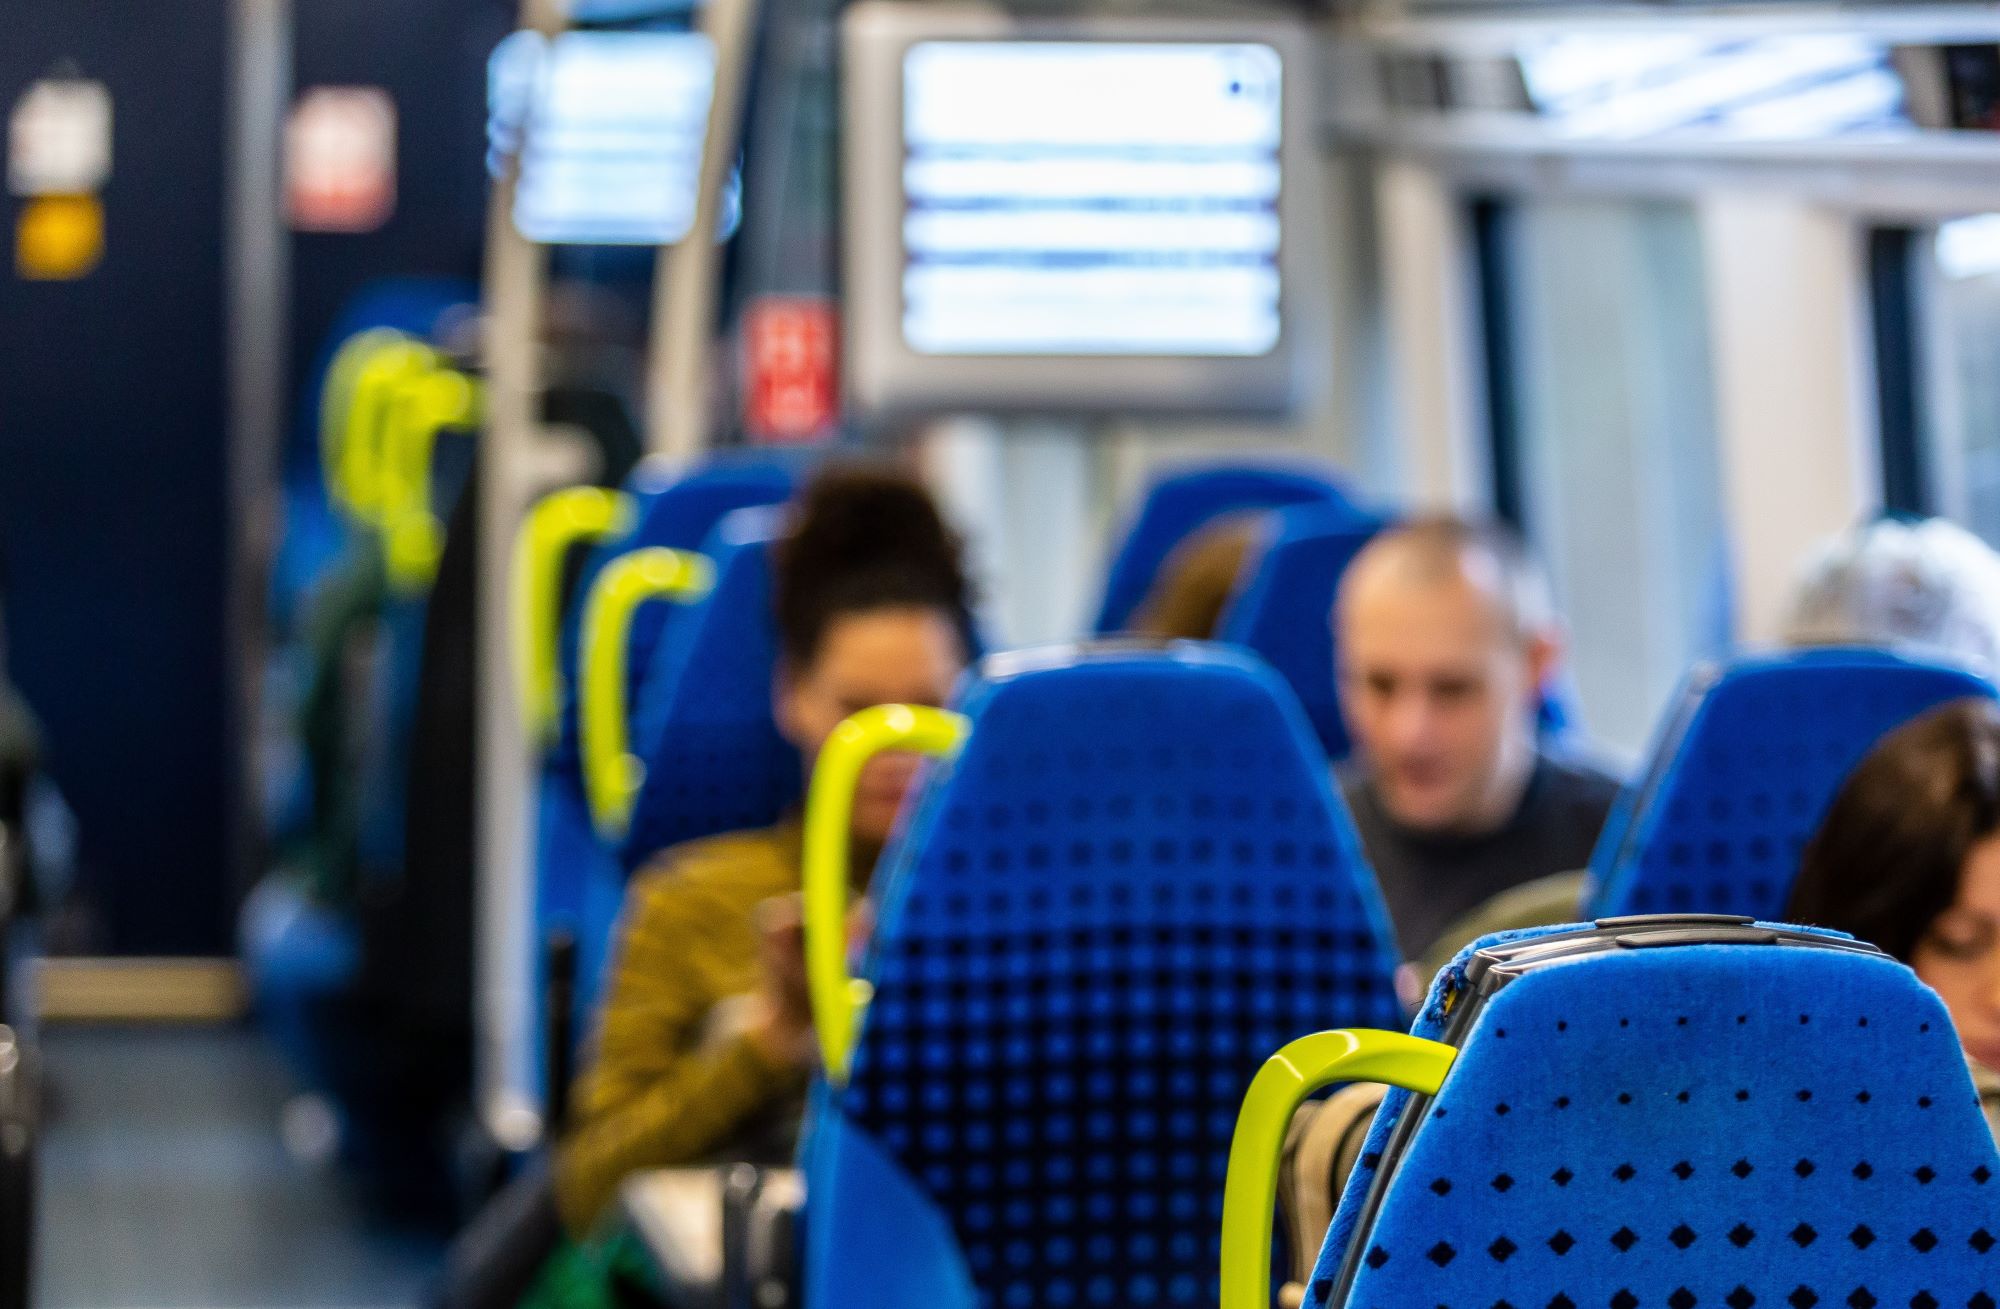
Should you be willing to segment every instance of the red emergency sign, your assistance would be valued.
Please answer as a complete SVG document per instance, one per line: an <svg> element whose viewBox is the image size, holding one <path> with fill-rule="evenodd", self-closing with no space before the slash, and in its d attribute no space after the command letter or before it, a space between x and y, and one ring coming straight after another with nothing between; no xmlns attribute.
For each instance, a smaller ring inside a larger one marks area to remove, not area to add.
<svg viewBox="0 0 2000 1309"><path fill-rule="evenodd" d="M772 296L755 300L745 315L743 342L745 425L751 440L769 443L800 443L830 438L839 418L837 312L832 302L824 298Z"/></svg>

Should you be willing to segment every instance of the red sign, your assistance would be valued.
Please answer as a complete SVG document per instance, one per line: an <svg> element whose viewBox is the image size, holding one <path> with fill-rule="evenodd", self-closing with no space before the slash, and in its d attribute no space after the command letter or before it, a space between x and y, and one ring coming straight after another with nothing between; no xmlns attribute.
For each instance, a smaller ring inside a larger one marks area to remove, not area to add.
<svg viewBox="0 0 2000 1309"><path fill-rule="evenodd" d="M321 86L305 91L294 107L286 131L285 180L288 215L295 230L328 233L360 233L378 230L393 214L396 198L396 108L388 93L378 88Z"/></svg>
<svg viewBox="0 0 2000 1309"><path fill-rule="evenodd" d="M745 316L743 341L745 424L751 440L768 443L801 443L830 438L839 418L837 308L825 298L768 296L753 302Z"/></svg>

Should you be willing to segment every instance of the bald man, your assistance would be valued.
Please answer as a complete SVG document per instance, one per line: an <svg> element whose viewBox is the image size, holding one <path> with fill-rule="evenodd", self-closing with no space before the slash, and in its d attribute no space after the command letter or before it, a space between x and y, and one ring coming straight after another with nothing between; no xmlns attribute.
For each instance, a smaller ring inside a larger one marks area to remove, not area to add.
<svg viewBox="0 0 2000 1309"><path fill-rule="evenodd" d="M1501 527L1441 517L1417 520L1381 534L1357 557L1342 580L1335 617L1343 714L1356 746L1355 759L1341 770L1340 785L1380 882L1406 958L1420 957L1450 923L1502 892L1540 877L1584 867L1619 787L1616 778L1584 762L1545 752L1536 727L1542 695L1563 657L1563 639L1546 580L1513 533Z"/></svg>

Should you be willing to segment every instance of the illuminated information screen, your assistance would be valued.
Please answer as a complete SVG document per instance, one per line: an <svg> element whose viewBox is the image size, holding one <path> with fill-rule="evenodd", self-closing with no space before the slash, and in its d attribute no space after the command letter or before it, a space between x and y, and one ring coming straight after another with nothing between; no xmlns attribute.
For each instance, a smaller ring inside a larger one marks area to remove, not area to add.
<svg viewBox="0 0 2000 1309"><path fill-rule="evenodd" d="M1279 345L1282 64L1277 50L1262 44L925 41L904 53L903 338L911 350L930 355L1260 356Z"/></svg>
<svg viewBox="0 0 2000 1309"><path fill-rule="evenodd" d="M694 33L571 32L553 41L539 63L523 144L514 211L515 227L529 240L549 244L672 244L692 227L716 64L708 38Z"/></svg>

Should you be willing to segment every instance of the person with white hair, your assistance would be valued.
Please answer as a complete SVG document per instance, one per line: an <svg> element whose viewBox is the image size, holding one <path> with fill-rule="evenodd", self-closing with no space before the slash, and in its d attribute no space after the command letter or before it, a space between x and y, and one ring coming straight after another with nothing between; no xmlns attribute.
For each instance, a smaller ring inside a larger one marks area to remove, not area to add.
<svg viewBox="0 0 2000 1309"><path fill-rule="evenodd" d="M1825 543L1808 559L1794 590L1783 630L1783 641L1790 646L1865 645L1939 655L1991 672L2000 671L2000 554L1967 530L1947 520L1885 517L1860 524Z"/></svg>

